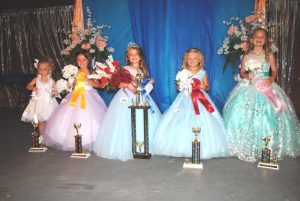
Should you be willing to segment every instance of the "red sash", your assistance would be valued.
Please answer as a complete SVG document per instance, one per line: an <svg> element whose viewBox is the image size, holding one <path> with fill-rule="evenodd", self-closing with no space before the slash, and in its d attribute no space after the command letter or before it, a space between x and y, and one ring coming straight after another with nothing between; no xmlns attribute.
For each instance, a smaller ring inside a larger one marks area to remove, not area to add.
<svg viewBox="0 0 300 201"><path fill-rule="evenodd" d="M192 85L192 91L191 95L194 108L195 113L196 115L200 115L200 113L197 100L199 100L203 105L206 109L207 111L211 113L214 112L214 108L213 107L205 96L203 92L200 89L200 85L201 83L199 79L193 78L194 83Z"/></svg>

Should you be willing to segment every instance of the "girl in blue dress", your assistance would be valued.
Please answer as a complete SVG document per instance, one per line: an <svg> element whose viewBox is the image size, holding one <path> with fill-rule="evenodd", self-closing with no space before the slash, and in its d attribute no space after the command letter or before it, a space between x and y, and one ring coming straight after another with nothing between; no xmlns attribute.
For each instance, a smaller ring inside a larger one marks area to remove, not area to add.
<svg viewBox="0 0 300 201"><path fill-rule="evenodd" d="M109 105L108 110L103 120L101 129L97 136L94 146L94 152L99 156L110 159L116 159L124 161L131 159L133 159L132 148L132 141L131 118L131 111L128 107L132 105L132 101L137 97L135 95L137 88L136 84L132 82L130 83L121 82L119 85L119 90L114 97ZM144 61L144 57L141 48L134 43L130 43L126 52L126 60L127 66L123 67L130 73L134 81L137 74L141 74L144 80L148 75L148 71ZM161 114L155 103L149 95L144 95L143 99L147 101L151 108L148 112L149 145L150 154L153 148L153 138L155 129ZM153 80L151 80L148 86L153 84ZM138 127L137 130L141 130Z"/></svg>
<svg viewBox="0 0 300 201"><path fill-rule="evenodd" d="M297 157L300 153L300 125L291 102L283 90L274 82L278 73L276 65L275 56L270 51L267 45L268 38L266 29L258 28L253 31L250 41L250 49L248 53L243 56L241 63L241 71L240 75L244 79L237 84L231 93L224 106L224 119L228 137L227 139L230 153L242 160L249 162L255 162L260 156L261 150L264 145L263 137L272 137L269 146L272 150L271 153L272 157L279 159L285 156ZM272 73L270 74L270 68Z"/></svg>
<svg viewBox="0 0 300 201"><path fill-rule="evenodd" d="M154 143L155 143L154 154L178 157L192 157L192 142L195 138L195 134L192 132L192 128L200 127L201 130L199 138L201 142L201 148L200 153L201 159L207 159L215 157L223 157L228 156L225 128L222 117L213 103L206 91L209 90L209 85L206 73L204 69L204 57L201 51L195 48L191 48L184 53L183 64L183 70L178 73L176 80L179 81L178 86L180 92L173 103L163 115L161 119L160 123L156 132Z"/></svg>

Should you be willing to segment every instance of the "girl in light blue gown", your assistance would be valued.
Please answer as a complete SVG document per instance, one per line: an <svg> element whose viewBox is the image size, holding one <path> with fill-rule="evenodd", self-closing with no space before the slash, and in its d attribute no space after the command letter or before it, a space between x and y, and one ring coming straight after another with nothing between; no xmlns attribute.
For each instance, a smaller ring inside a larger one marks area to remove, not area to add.
<svg viewBox="0 0 300 201"><path fill-rule="evenodd" d="M132 105L132 100L135 100L136 85L133 83L129 83L121 82L119 86L119 90L114 97L109 105L108 110L102 122L100 131L97 136L93 151L99 156L110 159L116 159L124 161L131 159L133 159L132 148L131 114L131 111L128 107ZM128 66L122 67L128 70L134 79L138 72L144 78L146 78L148 74L147 68L144 62L142 51L136 44L130 43L126 53L126 61ZM153 138L155 129L161 114L155 103L150 96L144 94L143 97L147 102L150 107L148 111L149 146L150 152L151 153L153 146ZM140 125L137 124L137 131L141 130ZM152 85L154 81L150 81L150 85Z"/></svg>
<svg viewBox="0 0 300 201"><path fill-rule="evenodd" d="M230 153L242 160L250 162L255 162L260 156L261 150L264 145L263 137L268 136L272 137L269 146L272 150L271 155L279 160L285 156L297 157L300 153L300 125L291 102L283 90L274 82L278 72L274 55L269 52L266 41L268 41L267 33L266 29L258 28L252 32L250 51L242 58L241 67L241 75L244 79L238 83L229 96L224 107L224 119L228 137L227 139ZM270 77L270 67L272 72Z"/></svg>
<svg viewBox="0 0 300 201"><path fill-rule="evenodd" d="M178 157L192 157L192 142L195 138L195 134L192 132L192 128L198 127L202 129L198 138L201 142L200 155L201 159L208 159L216 157L223 157L228 156L228 154L225 129L222 117L206 92L210 88L205 70L203 69L204 59L202 52L195 48L191 48L185 53L183 61L183 70L178 73L176 80L181 80L178 84L180 92L172 104L163 115L155 135L154 144L155 142L154 154ZM184 77L179 75L179 74L187 73L188 80L183 81Z"/></svg>

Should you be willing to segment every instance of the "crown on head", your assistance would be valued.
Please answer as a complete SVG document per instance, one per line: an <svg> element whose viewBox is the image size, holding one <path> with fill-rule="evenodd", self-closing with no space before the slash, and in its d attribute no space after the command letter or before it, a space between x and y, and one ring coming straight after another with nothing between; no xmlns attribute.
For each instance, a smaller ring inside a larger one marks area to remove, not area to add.
<svg viewBox="0 0 300 201"><path fill-rule="evenodd" d="M128 46L127 47L127 51L129 48L136 47L134 48L139 48L139 47L136 43L132 42L129 42Z"/></svg>

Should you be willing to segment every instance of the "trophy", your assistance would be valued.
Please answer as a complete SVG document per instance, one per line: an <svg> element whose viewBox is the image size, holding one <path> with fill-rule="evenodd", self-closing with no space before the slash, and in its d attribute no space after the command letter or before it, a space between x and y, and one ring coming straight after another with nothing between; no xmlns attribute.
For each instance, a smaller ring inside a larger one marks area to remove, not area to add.
<svg viewBox="0 0 300 201"><path fill-rule="evenodd" d="M137 106L147 106L147 103L145 99L143 98L142 93L143 89L142 88L142 75L138 73L137 73L135 81L137 86L135 98L135 100L132 100L132 105Z"/></svg>
<svg viewBox="0 0 300 201"><path fill-rule="evenodd" d="M268 146L268 143L271 141L272 137L270 136L263 136L263 140L265 144L265 145L262 149L261 155L261 159L259 163L258 162L258 167L263 168L274 169L279 170L279 167L277 159L271 159L271 150Z"/></svg>
<svg viewBox="0 0 300 201"><path fill-rule="evenodd" d="M71 158L86 158L90 157L90 153L88 153L84 151L83 152L82 143L82 135L79 134L79 130L81 126L81 123L74 123L74 127L76 131L76 135L74 136L75 140L75 151L71 156Z"/></svg>
<svg viewBox="0 0 300 201"><path fill-rule="evenodd" d="M186 161L184 163L183 168L203 169L203 165L200 161L200 140L198 140L198 137L201 131L201 128L197 127L191 129L195 136L195 138L192 142L192 162Z"/></svg>
<svg viewBox="0 0 300 201"><path fill-rule="evenodd" d="M149 107L146 100L143 98L142 93L142 78L141 74L138 73L136 76L136 80L137 90L135 97L135 99L132 99L132 105L128 107L131 109L131 117L132 139L132 149L133 157L135 158L146 159L150 159L151 157L151 153L149 153L149 149L148 118L148 111ZM141 128L141 126L136 126L141 124L143 125L143 129L138 130L137 128Z"/></svg>
<svg viewBox="0 0 300 201"><path fill-rule="evenodd" d="M47 149L47 147L43 146L40 142L40 134L38 130L39 122L38 124L37 118L34 118L34 122L32 123L33 129L33 131L31 135L31 139L32 145L30 149L29 148L29 152L45 152Z"/></svg>

